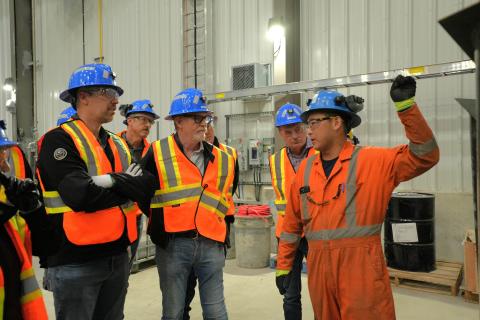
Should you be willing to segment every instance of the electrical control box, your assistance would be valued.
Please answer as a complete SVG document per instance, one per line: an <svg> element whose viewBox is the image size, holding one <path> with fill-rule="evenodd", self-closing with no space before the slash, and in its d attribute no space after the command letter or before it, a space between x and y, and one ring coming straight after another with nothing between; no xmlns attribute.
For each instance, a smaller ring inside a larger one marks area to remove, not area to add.
<svg viewBox="0 0 480 320"><path fill-rule="evenodd" d="M255 139L250 139L249 141L248 152L248 156L249 166L251 167L260 166L261 164L263 149L262 144L259 140Z"/></svg>
<svg viewBox="0 0 480 320"><path fill-rule="evenodd" d="M261 163L265 166L269 166L269 162L270 156L274 154L274 150L275 140L274 138L263 138L263 163Z"/></svg>
<svg viewBox="0 0 480 320"><path fill-rule="evenodd" d="M237 159L239 170L240 172L248 171L248 152L247 147L242 138L237 138L235 139L228 139L227 144L228 145L236 149L237 151Z"/></svg>

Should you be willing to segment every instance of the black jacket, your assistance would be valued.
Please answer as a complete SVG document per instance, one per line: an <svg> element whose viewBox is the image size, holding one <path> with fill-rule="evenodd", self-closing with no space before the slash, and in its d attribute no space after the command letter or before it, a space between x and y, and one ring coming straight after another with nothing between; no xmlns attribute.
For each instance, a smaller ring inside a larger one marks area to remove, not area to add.
<svg viewBox="0 0 480 320"><path fill-rule="evenodd" d="M57 190L65 204L76 211L92 212L117 206L125 203L128 199L112 189L106 189L95 185L88 174L86 165L80 156L71 137L62 128L55 128L45 134L38 158L37 167L46 190ZM73 263L80 263L103 257L112 256L125 252L130 243L128 238L126 226L121 237L115 241L103 244L79 246L75 245L68 240L63 230L63 214L48 216L54 232L50 235L58 244L58 249L56 253L48 257L47 267ZM115 165L112 151L108 143L109 134L101 127L99 142L103 147L107 157L113 169ZM55 152L62 154L58 150L67 155L63 158L54 156Z"/></svg>

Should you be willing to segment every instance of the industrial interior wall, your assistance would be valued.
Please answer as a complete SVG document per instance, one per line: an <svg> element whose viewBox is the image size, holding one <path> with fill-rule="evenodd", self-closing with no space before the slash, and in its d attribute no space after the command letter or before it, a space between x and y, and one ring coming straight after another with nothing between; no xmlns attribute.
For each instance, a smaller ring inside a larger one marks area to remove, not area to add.
<svg viewBox="0 0 480 320"><path fill-rule="evenodd" d="M83 64L84 58L83 34L82 1L42 0L34 2L35 18L34 22L35 34L35 42L37 62L35 81L36 81L37 107L37 128L39 136L55 126L58 114L69 105L59 99L60 93L66 88L70 74L77 67Z"/></svg>
<svg viewBox="0 0 480 320"><path fill-rule="evenodd" d="M211 55L212 62L211 66L207 65L207 83L206 87L210 92L231 91L231 70L232 66L254 63L273 63L273 46L266 36L269 18L273 16L273 0L206 0L207 16L207 42L211 41L212 50ZM220 140L224 140L226 136L225 125L225 115L249 112L268 111L274 109L269 101L257 102L248 102L234 101L214 104L212 107L219 118L216 133ZM237 137L258 137L258 130L262 130L261 121L247 124L243 124L232 129ZM211 13L211 21L208 17L208 9Z"/></svg>
<svg viewBox="0 0 480 320"><path fill-rule="evenodd" d="M129 103L139 99L150 99L155 107L155 111L163 118L168 112L171 99L182 87L182 2L165 0L134 1L124 0L85 0L81 1L71 0L37 0L37 45L40 66L37 72L38 94L38 120L39 134L43 133L55 124L57 116L67 105L58 99L59 93L65 89L70 75L73 70L84 63L93 63L95 58L104 57L104 63L111 65L117 76L117 84L123 88L125 92L119 99L120 104ZM162 120L151 130L150 139L167 136L173 130L171 124ZM122 118L117 111L114 121L105 127L115 132L125 129ZM100 12L98 3L102 3Z"/></svg>
<svg viewBox="0 0 480 320"><path fill-rule="evenodd" d="M437 21L477 1L427 0L418 1L372 0L301 0L301 75L303 80L318 79L383 71L408 67L468 60L468 58L440 26ZM436 193L437 236L437 257L463 261L461 242L465 228L473 228L472 181L469 132L469 116L453 98L475 98L475 83L473 74L418 81L416 100L435 133L441 152L441 160L437 166L422 176L400 185L399 190L415 190ZM380 84L341 90L346 93L356 94L365 98L365 109L361 112L362 124L355 132L363 145L392 146L407 142L402 125L398 119L389 97L390 84Z"/></svg>
<svg viewBox="0 0 480 320"><path fill-rule="evenodd" d="M11 54L10 15L10 0L0 0L0 87L2 87L6 78L12 77ZM7 133L8 137L13 138L13 133L12 118L11 113L6 111L6 103L9 98L10 100L10 93L0 89L0 120L5 120L7 125Z"/></svg>

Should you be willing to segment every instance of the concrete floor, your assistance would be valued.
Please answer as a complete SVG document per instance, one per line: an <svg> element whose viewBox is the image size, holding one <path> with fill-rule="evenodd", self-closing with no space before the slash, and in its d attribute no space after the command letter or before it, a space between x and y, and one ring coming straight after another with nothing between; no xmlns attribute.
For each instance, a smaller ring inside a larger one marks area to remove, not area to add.
<svg viewBox="0 0 480 320"><path fill-rule="evenodd" d="M227 260L224 272L225 293L229 319L283 319L282 306L282 300L275 286L273 270L268 268L260 269L244 269L236 267L235 260ZM459 319L466 320L479 319L479 305L464 302L462 298L420 292L399 288L394 288L394 295L397 319L402 320L422 320L426 319L445 320ZM125 319L140 319L144 320L161 318L161 295L159 287L157 271L155 267L150 267L130 276L130 284L125 307ZM302 298L304 319L313 319L313 313L306 287L307 279L305 274L302 280L304 294ZM201 319L201 308L197 292L192 306L191 319ZM54 319L53 297L51 293L45 291L44 294L50 318ZM37 269L38 280L42 278L42 271Z"/></svg>

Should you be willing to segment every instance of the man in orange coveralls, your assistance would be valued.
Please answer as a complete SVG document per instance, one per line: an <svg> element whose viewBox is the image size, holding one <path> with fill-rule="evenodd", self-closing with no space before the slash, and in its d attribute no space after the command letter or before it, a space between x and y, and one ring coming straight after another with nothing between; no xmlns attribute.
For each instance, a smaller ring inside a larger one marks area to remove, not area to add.
<svg viewBox="0 0 480 320"><path fill-rule="evenodd" d="M394 303L380 239L380 233L391 193L398 184L420 175L435 165L439 159L439 150L432 132L415 102L416 81L411 77L397 76L392 85L390 93L410 144L389 148L353 146L347 139L346 132L360 124L361 120L357 113L363 106L363 99L353 96L345 97L336 91L320 91L309 105L309 109L302 114L302 118L307 124L314 148L320 151L320 155L311 156L302 162L289 192L283 231L280 238L276 280L280 294L288 288L289 278L297 247L303 231L308 241L309 253L307 260L309 290L316 320L357 319L367 320L395 319Z"/></svg>

